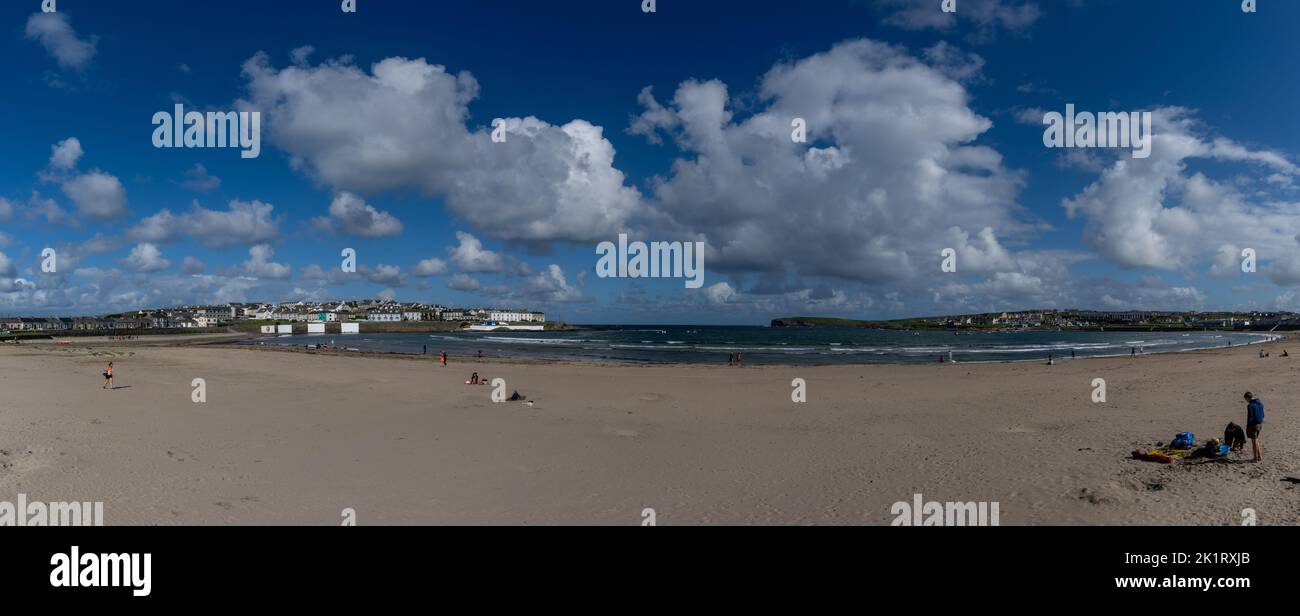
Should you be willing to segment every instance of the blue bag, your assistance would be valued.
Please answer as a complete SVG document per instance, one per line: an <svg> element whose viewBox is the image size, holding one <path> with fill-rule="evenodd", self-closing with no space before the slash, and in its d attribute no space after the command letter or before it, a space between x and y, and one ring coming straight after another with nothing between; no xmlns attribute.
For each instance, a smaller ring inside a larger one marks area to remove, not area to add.
<svg viewBox="0 0 1300 616"><path fill-rule="evenodd" d="M1195 438L1193 433L1189 432L1181 432L1176 435L1170 443L1169 448L1174 449L1192 449L1195 445Z"/></svg>

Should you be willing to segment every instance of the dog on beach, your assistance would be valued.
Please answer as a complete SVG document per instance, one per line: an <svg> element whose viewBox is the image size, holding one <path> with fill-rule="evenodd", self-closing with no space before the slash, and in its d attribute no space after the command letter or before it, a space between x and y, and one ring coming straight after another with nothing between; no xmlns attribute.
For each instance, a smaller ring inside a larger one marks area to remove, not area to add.
<svg viewBox="0 0 1300 616"><path fill-rule="evenodd" d="M1244 431L1241 427L1234 423L1229 423L1225 429L1224 436L1224 442L1228 444L1233 451L1239 451L1243 450L1246 443L1246 436Z"/></svg>

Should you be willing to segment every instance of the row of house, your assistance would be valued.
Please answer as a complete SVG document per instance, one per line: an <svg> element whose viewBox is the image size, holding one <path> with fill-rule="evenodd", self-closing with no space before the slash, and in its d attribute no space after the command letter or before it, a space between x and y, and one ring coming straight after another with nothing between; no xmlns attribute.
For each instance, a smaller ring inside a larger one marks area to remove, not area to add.
<svg viewBox="0 0 1300 616"><path fill-rule="evenodd" d="M1216 313L1130 310L1126 311L1096 311L1065 309L990 313L930 318L924 320L932 324L950 326L995 326L1009 328L1063 328L1067 329L1115 326L1169 327L1203 327L1226 328L1259 326L1263 324L1286 325L1296 320L1296 314L1285 312Z"/></svg>
<svg viewBox="0 0 1300 616"><path fill-rule="evenodd" d="M178 323L167 317L77 317L73 318L61 317L35 318L21 317L0 317L0 331L27 332L108 330L132 330L156 328L165 329L180 327L199 327L192 319L189 323Z"/></svg>
<svg viewBox="0 0 1300 616"><path fill-rule="evenodd" d="M195 305L164 309L144 310L104 317L48 318L0 317L0 331L56 331L211 328L245 321L330 322L357 321L386 322L453 321L515 323L545 323L545 313L523 310L503 310L487 308L456 309L434 304L400 303L389 300L353 300L333 302L235 303L220 305Z"/></svg>

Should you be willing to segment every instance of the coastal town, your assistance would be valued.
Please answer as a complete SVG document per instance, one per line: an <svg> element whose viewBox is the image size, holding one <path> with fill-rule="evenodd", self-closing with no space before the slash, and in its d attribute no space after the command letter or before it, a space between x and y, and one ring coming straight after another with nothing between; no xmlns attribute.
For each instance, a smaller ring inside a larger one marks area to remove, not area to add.
<svg viewBox="0 0 1300 616"><path fill-rule="evenodd" d="M1217 312L1175 311L1103 311L1068 309L1047 309L936 316L883 321L856 320L818 317L791 317L775 319L770 324L775 327L856 327L890 329L963 329L1005 331L1028 330L1183 329L1245 330L1263 331L1300 329L1300 314L1287 311Z"/></svg>
<svg viewBox="0 0 1300 616"><path fill-rule="evenodd" d="M1300 315L1289 312L1201 312L1155 311L1031 310L1029 311L989 313L970 315L931 317L917 320L929 325L942 327L969 326L1032 329L1091 329L1108 327L1117 328L1171 328L1226 329L1269 328L1290 324L1299 325Z"/></svg>
<svg viewBox="0 0 1300 616"><path fill-rule="evenodd" d="M76 317L40 317L0 316L0 332L139 332L143 330L192 330L244 325L249 326L272 324L357 322L362 323L454 322L472 325L491 324L516 324L545 325L547 316L542 312L519 309L472 308L451 308L436 304L375 300L343 300L326 302L236 303L184 306L172 308L145 309L109 315Z"/></svg>

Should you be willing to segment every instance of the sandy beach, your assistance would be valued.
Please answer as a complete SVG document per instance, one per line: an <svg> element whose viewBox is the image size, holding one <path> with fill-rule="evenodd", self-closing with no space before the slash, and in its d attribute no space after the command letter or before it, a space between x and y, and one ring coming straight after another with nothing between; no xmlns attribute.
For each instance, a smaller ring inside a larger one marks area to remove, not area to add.
<svg viewBox="0 0 1300 616"><path fill-rule="evenodd" d="M454 357L445 369L430 358L402 359L282 352L223 346L172 346L93 340L70 345L0 345L0 500L104 501L105 524L340 524L342 509L354 508L358 524L641 524L643 509L654 508L657 524L890 524L892 503L913 500L999 502L1002 525L1085 524L1240 525L1243 509L1254 509L1262 526L1300 524L1300 491L1284 478L1300 476L1300 431L1291 408L1300 395L1300 357L1279 357L1289 342L1178 354L1041 363L823 367L635 366L545 363L481 363ZM1265 401L1264 463L1251 464L1239 453L1230 461L1163 465L1129 459L1129 452L1192 430L1199 440L1220 436L1229 420L1244 425L1246 389ZM491 387L463 384L473 370L529 397L533 405L491 402ZM114 360L117 390L103 391L100 371ZM790 401L795 377L807 382L807 403ZM1091 401L1095 378L1106 379L1106 403ZM206 403L191 401L196 377L206 381Z"/></svg>

